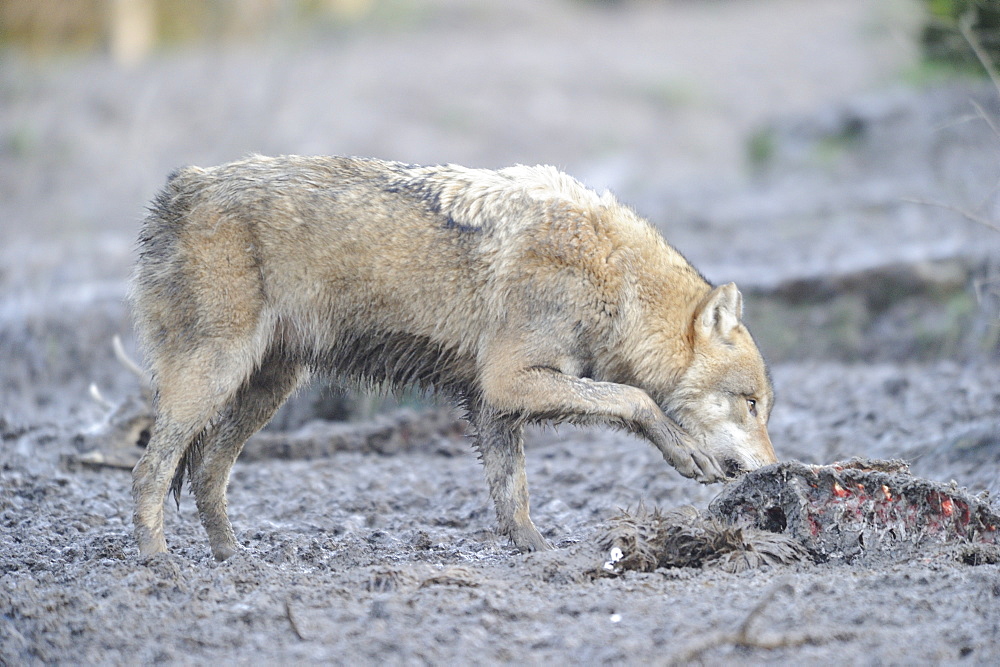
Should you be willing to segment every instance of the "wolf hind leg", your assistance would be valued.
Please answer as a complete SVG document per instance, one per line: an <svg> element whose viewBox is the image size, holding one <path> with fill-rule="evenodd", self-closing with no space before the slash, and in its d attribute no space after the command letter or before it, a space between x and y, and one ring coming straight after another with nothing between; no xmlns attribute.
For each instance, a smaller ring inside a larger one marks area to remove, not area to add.
<svg viewBox="0 0 1000 667"><path fill-rule="evenodd" d="M212 553L216 561L224 561L236 552L237 546L234 531L227 515L226 491L231 470L247 439L265 425L305 377L306 372L302 366L288 362L279 355L272 352L266 356L261 365L236 392L223 410L219 419L205 436L199 453L190 471L190 479L201 521L207 533Z"/></svg>
<svg viewBox="0 0 1000 667"><path fill-rule="evenodd" d="M163 505L172 479L183 456L239 386L240 369L233 366L228 374L214 373L219 365L198 363L211 356L202 353L166 364L157 372L158 394L156 400L156 416L147 449L132 471L132 484L134 533L142 558L167 551L163 528Z"/></svg>
<svg viewBox="0 0 1000 667"><path fill-rule="evenodd" d="M146 450L132 471L132 493L134 504L133 518L135 538L138 544L140 557L146 557L166 551L166 543L163 528L163 505L169 484L184 453L212 415L207 411L188 419L177 419L162 410L154 423Z"/></svg>
<svg viewBox="0 0 1000 667"><path fill-rule="evenodd" d="M527 552L552 549L531 520L523 444L523 427L511 417L502 415L486 407L469 411L476 445L485 470L485 474L496 511L500 532L508 537L519 550Z"/></svg>

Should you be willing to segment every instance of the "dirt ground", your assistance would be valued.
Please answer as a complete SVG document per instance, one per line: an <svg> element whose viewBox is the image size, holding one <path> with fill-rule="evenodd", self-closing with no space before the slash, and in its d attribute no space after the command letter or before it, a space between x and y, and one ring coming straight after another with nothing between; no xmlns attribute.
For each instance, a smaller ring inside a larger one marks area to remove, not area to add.
<svg viewBox="0 0 1000 667"><path fill-rule="evenodd" d="M609 188L661 226L668 238L713 281L737 280L747 296L747 316L771 362L778 401L769 427L780 458L821 464L857 455L908 460L915 475L985 493L1000 494L999 233L953 210L997 221L1000 142L980 115L1000 117L997 94L979 81L939 80L916 61L912 3L851 0L674 2L438 2L344 27L287 30L252 46L176 48L128 70L99 57L37 61L3 50L0 59L0 664L81 663L268 663L319 660L341 663L620 663L841 661L860 664L1000 661L1000 564L968 565L949 544L930 544L916 553L757 568L733 575L709 566L594 576L608 556L594 545L619 508L706 506L720 490L681 479L648 444L600 429L536 429L528 434L528 468L534 521L559 550L522 556L498 537L482 471L463 437L439 411L413 418L431 427L406 429L397 447L296 448L318 394L306 392L283 412L266 448L259 439L231 476L229 511L244 550L223 564L213 562L190 495L166 510L169 553L141 563L131 538L128 472L73 463L107 409L87 395L92 382L113 404L140 393L136 378L114 361L109 339L119 333L133 350L123 299L138 219L169 170L182 164L215 164L250 152L360 154L418 162L497 166L518 162L556 164L597 188Z"/></svg>

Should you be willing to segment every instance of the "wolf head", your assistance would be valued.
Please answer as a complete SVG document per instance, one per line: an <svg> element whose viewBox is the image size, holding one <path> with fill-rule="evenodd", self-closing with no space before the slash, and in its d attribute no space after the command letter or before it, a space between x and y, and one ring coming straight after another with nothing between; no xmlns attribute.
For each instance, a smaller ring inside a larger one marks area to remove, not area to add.
<svg viewBox="0 0 1000 667"><path fill-rule="evenodd" d="M767 367L750 333L742 323L742 297L734 283L714 288L696 307L690 326L689 336L693 354L692 360L662 406L692 437L703 451L713 456L730 476L777 461L767 430L774 395Z"/></svg>

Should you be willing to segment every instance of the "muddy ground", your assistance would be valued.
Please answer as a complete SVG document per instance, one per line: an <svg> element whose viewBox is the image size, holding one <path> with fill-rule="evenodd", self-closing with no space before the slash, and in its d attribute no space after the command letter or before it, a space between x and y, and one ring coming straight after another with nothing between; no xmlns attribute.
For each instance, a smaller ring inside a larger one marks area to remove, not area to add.
<svg viewBox="0 0 1000 667"><path fill-rule="evenodd" d="M535 522L559 550L521 556L498 537L479 463L448 416L390 412L377 423L412 424L381 438L366 420L335 427L312 421L330 392L303 392L235 467L230 486L230 514L245 550L221 565L212 561L190 495L166 512L169 553L141 563L130 536L129 474L73 462L107 410L86 394L93 381L111 403L140 394L137 379L114 361L109 338L119 332L133 350L123 297L137 221L167 172L180 164L214 164L251 152L364 154L420 162L553 163L637 206L713 281L738 280L747 296L747 316L771 362L778 399L770 429L779 457L820 464L856 455L907 459L916 475L969 488L970 493L1000 492L998 313L1000 233L953 210L996 221L1000 142L982 118L1000 115L997 93L979 81L939 79L916 62L911 4L835 0L730 2L433 3L345 26L287 30L251 46L177 48L127 70L98 57L34 61L5 50L0 59L0 663L255 663L323 660L348 663L803 661L996 663L1000 657L1000 565L967 565L947 543L877 558L763 567L733 575L708 566L594 577L607 556L595 548L597 536L622 507L705 507L719 490L682 479L646 444L617 432L565 428L528 433L528 469ZM345 446L304 446L306 434L336 428Z"/></svg>

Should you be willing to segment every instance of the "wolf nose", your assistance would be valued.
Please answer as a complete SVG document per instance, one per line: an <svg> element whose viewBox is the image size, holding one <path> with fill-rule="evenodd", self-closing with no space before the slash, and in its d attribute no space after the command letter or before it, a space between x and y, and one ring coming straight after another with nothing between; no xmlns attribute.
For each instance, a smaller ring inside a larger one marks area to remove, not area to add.
<svg viewBox="0 0 1000 667"><path fill-rule="evenodd" d="M723 464L725 475L730 478L734 478L748 471L746 467L740 462L734 459L725 459Z"/></svg>

